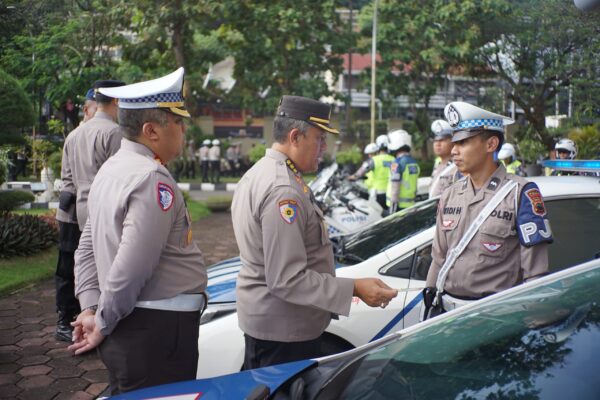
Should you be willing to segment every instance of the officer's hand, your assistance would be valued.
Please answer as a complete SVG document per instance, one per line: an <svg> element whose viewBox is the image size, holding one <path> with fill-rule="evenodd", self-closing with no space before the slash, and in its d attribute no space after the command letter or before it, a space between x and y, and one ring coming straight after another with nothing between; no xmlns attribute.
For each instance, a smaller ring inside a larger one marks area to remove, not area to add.
<svg viewBox="0 0 600 400"><path fill-rule="evenodd" d="M355 181L357 179L355 175L351 175L346 178L350 181Z"/></svg>
<svg viewBox="0 0 600 400"><path fill-rule="evenodd" d="M80 327L82 332L77 341L72 345L68 347L69 350L74 351L75 355L79 355L95 348L104 340L104 338L95 322L95 315L90 315L88 314L76 320L73 324L75 328Z"/></svg>
<svg viewBox="0 0 600 400"><path fill-rule="evenodd" d="M391 288L381 280L376 278L363 278L354 280L354 295L357 296L368 305L372 307L378 307L385 308L392 299L397 296L398 292L397 290Z"/></svg>
<svg viewBox="0 0 600 400"><path fill-rule="evenodd" d="M72 334L72 338L73 342L77 342L83 338L83 326L81 322L85 316L90 315L94 316L96 312L91 309L86 309L80 313L76 319L77 320L71 323L71 324L74 328Z"/></svg>

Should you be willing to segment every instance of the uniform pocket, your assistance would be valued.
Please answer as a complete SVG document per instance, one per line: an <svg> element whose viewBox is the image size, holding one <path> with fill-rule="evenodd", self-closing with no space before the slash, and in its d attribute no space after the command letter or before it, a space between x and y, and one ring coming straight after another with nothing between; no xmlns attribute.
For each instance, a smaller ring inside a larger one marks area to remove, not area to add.
<svg viewBox="0 0 600 400"><path fill-rule="evenodd" d="M320 234L321 238L321 245L326 245L330 244L330 242L328 234L327 225L325 221L324 216L320 208L313 202L312 203L313 207L316 214L319 225Z"/></svg>
<svg viewBox="0 0 600 400"><path fill-rule="evenodd" d="M487 220L479 229L479 234L475 237L481 247L481 253L486 256L496 258L504 257L506 250L507 240L511 235L511 229L509 224L492 221Z"/></svg>

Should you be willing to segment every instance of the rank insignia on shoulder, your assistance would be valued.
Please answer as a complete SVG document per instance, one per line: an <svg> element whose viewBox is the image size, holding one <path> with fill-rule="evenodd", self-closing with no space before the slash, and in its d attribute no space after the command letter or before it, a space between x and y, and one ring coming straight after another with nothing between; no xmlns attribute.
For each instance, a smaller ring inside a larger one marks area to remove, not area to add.
<svg viewBox="0 0 600 400"><path fill-rule="evenodd" d="M499 187L500 181L500 179L496 177L492 178L488 185L487 189L490 190L495 190Z"/></svg>
<svg viewBox="0 0 600 400"><path fill-rule="evenodd" d="M280 214L283 219L286 223L291 224L296 220L298 213L298 203L294 200L288 199L290 200L283 200L278 203Z"/></svg>
<svg viewBox="0 0 600 400"><path fill-rule="evenodd" d="M168 185L160 181L157 186L157 197L158 203L162 211L168 211L172 206L174 202L174 197L175 197L173 189Z"/></svg>

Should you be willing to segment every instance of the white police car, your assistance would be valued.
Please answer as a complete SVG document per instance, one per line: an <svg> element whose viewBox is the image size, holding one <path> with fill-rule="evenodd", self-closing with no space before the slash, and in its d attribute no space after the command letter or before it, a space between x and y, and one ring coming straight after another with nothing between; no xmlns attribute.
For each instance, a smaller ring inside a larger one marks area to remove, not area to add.
<svg viewBox="0 0 600 400"><path fill-rule="evenodd" d="M499 293L345 353L318 359L309 359L217 377L158 386L125 393L114 398L123 400L152 399L156 400L215 399L306 399L480 399L484 398L597 399L600 392L600 382L597 378L597 367L600 356L600 280L600 260L594 260ZM210 364L214 360L204 359L203 363Z"/></svg>
<svg viewBox="0 0 600 400"><path fill-rule="evenodd" d="M380 221L357 233L338 239L336 246L337 276L350 278L379 277L390 286L399 290L398 296L385 309L369 307L355 297L352 303L350 316L334 320L326 330L324 351L329 354L350 349L378 339L391 332L408 327L418 322L424 282L431 260L431 250L436 219L437 199L430 199ZM556 271L600 256L600 179L596 177L572 176L532 177L539 187L545 201L555 241L549 248L550 270ZM200 359L197 377L203 378L239 371L243 361L244 347L243 332L239 329L235 307L235 280L240 267L240 259L231 259L212 266L209 270L209 281L207 291L210 297L208 308L203 317L200 330L199 345Z"/></svg>

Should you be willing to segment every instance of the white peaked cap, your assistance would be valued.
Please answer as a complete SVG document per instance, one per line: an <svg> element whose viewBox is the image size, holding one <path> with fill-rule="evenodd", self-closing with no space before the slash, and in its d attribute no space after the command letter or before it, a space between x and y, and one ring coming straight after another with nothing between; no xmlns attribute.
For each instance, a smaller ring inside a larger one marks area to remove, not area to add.
<svg viewBox="0 0 600 400"><path fill-rule="evenodd" d="M156 79L113 88L99 88L100 93L119 100L119 107L125 109L141 109L160 108L165 109L175 114L186 117L191 117L185 108L183 95L182 94L184 78L184 68L180 67L179 69L165 76Z"/></svg>
<svg viewBox="0 0 600 400"><path fill-rule="evenodd" d="M431 130L434 135L434 140L438 140L451 137L453 129L447 121L440 119L434 121L431 125Z"/></svg>
<svg viewBox="0 0 600 400"><path fill-rule="evenodd" d="M466 102L453 102L446 105L444 112L445 118L453 129L453 142L459 141L479 134L481 130L489 130L504 133L504 126L513 124L514 120L508 117L498 114L490 112Z"/></svg>

